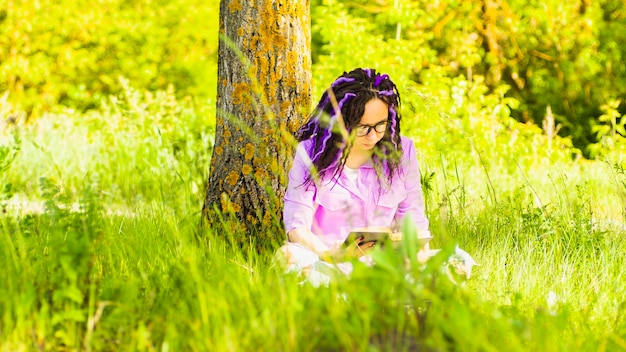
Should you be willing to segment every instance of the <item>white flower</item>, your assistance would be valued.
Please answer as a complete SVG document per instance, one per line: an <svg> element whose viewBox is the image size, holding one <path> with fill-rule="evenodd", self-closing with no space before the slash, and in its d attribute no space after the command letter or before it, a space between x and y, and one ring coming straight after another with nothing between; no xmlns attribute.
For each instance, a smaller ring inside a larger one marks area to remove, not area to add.
<svg viewBox="0 0 626 352"><path fill-rule="evenodd" d="M546 298L547 307L551 310L554 308L558 300L558 296L557 295L554 291L550 290Z"/></svg>
<svg viewBox="0 0 626 352"><path fill-rule="evenodd" d="M478 264L473 258L470 254L456 246L453 254L449 257L446 265L445 266L447 275L453 283L458 284L470 278L473 266L477 266Z"/></svg>

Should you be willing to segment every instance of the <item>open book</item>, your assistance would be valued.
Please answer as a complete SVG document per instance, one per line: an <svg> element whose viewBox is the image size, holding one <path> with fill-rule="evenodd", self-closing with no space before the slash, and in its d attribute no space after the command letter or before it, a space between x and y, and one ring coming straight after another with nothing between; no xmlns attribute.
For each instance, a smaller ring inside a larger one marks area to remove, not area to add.
<svg viewBox="0 0 626 352"><path fill-rule="evenodd" d="M373 242L377 244L381 244L388 241L395 245L401 243L403 237L401 232L393 232L389 227L363 227L359 228L354 228L344 242L344 246L348 246L356 242L360 245L367 244ZM433 238L429 232L418 233L418 244L421 249L423 247Z"/></svg>

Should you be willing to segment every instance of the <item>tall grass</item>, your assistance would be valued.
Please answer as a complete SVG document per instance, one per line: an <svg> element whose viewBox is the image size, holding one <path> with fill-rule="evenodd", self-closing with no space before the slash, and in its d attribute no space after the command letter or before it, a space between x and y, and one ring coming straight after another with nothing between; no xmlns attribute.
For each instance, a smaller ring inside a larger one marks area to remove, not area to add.
<svg viewBox="0 0 626 352"><path fill-rule="evenodd" d="M222 234L198 227L211 145L212 125L202 112L194 111L167 92L150 95L127 89L126 94L112 101L100 111L81 115L68 111L48 116L37 124L4 130L1 182L13 185L3 191L0 239L0 349L8 351L53 350L219 351L406 350L517 351L626 350L626 322L622 314L626 300L625 260L626 242L623 224L624 172L603 163L542 164L538 169L510 164L506 171L489 165L506 165L508 160L487 160L484 168L473 154L481 149L466 150L467 159L454 159L445 153L422 155L423 180L435 246L449 253L456 243L471 253L480 264L467 282L455 286L440 271L445 255L433 258L427 265L404 266L401 258L392 252L381 252L374 268L357 266L351 280L336 279L329 287L314 288L293 275L285 275L273 259L273 252L259 253L232 245L228 237L246 234Z"/></svg>

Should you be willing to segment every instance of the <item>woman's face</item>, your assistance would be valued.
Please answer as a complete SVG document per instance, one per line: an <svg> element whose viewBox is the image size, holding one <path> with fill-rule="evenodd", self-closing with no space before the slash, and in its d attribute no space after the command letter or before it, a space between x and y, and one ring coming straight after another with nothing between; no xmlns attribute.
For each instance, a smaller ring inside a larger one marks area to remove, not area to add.
<svg viewBox="0 0 626 352"><path fill-rule="evenodd" d="M353 148L357 150L364 151L372 150L379 141L383 138L387 128L388 113L388 106L382 100L375 98L366 103L363 116L361 118L359 124L352 129L356 136Z"/></svg>

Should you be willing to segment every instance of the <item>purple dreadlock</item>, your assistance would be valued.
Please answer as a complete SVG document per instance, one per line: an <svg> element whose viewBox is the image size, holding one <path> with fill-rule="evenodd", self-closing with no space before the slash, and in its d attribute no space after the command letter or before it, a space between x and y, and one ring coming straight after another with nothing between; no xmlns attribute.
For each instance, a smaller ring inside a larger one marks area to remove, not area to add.
<svg viewBox="0 0 626 352"><path fill-rule="evenodd" d="M340 173L344 166L351 147L342 134L337 123L339 118L337 111L339 111L347 132L359 124L365 110L365 104L376 97L386 103L389 108L388 121L388 128L383 137L377 144L373 157L374 166L380 178L386 177L390 183L399 166L401 153L400 132L400 95L396 87L387 74L379 74L373 69L364 69L358 68L347 73L345 72L332 83L330 89L337 102L335 107L328 90L324 92L318 104L306 123L295 133L298 141L314 139L312 150L308 151L319 179L333 177ZM313 182L313 175L309 175L305 182L305 186Z"/></svg>

